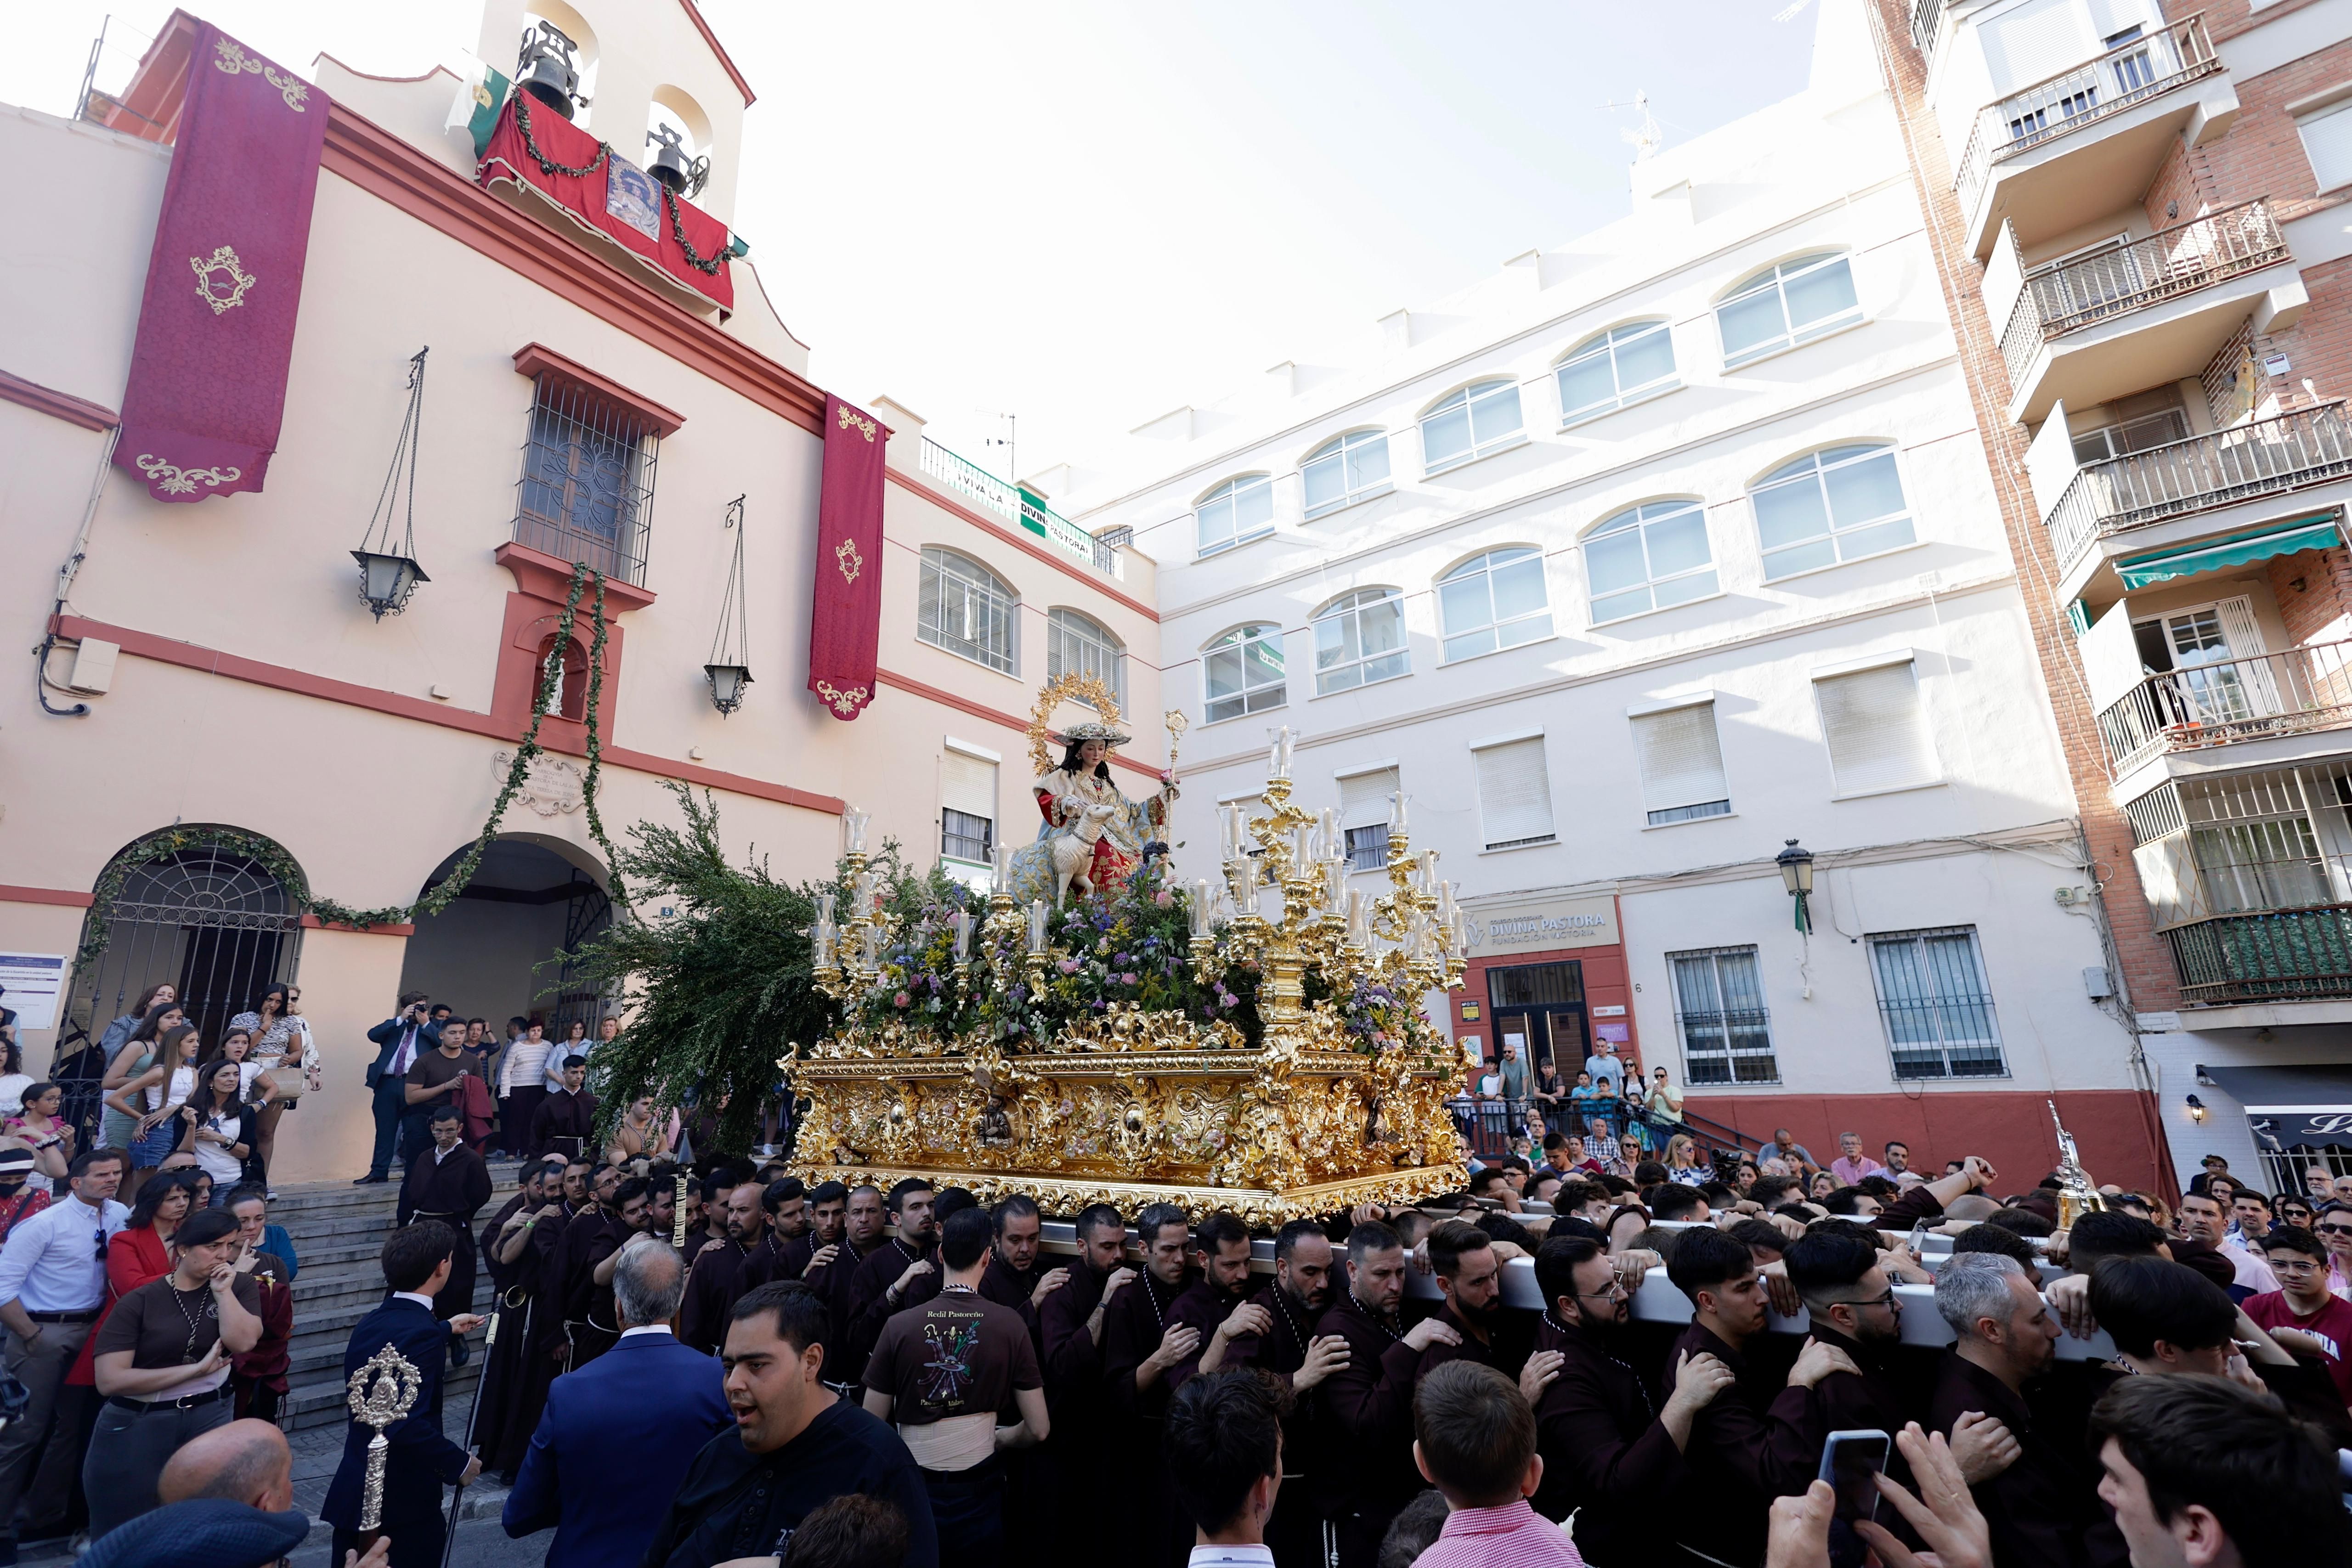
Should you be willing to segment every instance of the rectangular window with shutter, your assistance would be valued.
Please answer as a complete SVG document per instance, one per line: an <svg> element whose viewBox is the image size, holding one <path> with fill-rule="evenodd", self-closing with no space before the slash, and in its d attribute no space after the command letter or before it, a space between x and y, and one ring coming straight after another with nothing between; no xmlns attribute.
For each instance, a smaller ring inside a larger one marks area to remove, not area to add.
<svg viewBox="0 0 2352 1568"><path fill-rule="evenodd" d="M1731 803L1720 751L1712 701L1665 711L1635 716L1632 724L1648 824L1654 826L1731 814Z"/></svg>
<svg viewBox="0 0 2352 1568"><path fill-rule="evenodd" d="M1481 747L1475 752L1485 848L1491 851L1554 841L1556 833L1542 736Z"/></svg>
<svg viewBox="0 0 2352 1568"><path fill-rule="evenodd" d="M2352 99L2340 100L2300 120L2297 126L2320 192L2326 192L2352 182Z"/></svg>
<svg viewBox="0 0 2352 1568"><path fill-rule="evenodd" d="M985 865L992 863L996 809L997 768L992 763L951 749L944 753L941 775L941 855L949 859Z"/></svg>
<svg viewBox="0 0 2352 1568"><path fill-rule="evenodd" d="M1898 1080L2007 1076L2007 1067L1973 925L1867 936L1881 1009Z"/></svg>
<svg viewBox="0 0 2352 1568"><path fill-rule="evenodd" d="M1937 782L1941 775L1911 662L1906 662L1816 680L1814 684L1838 795L1864 794Z"/></svg>
<svg viewBox="0 0 2352 1568"><path fill-rule="evenodd" d="M1339 823L1343 831L1349 872L1380 870L1387 864L1389 827L1393 809L1393 798L1400 789L1398 768L1385 767L1340 778Z"/></svg>
<svg viewBox="0 0 2352 1568"><path fill-rule="evenodd" d="M1684 1082L1694 1085L1777 1082L1777 1063L1761 985L1757 947L1748 946L1665 954L1673 978L1676 1023L1685 1051Z"/></svg>

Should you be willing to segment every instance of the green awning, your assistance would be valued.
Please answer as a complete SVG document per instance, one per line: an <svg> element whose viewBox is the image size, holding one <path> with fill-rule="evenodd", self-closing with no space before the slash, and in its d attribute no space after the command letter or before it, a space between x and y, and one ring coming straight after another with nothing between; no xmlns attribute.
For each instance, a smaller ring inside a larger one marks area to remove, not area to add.
<svg viewBox="0 0 2352 1568"><path fill-rule="evenodd" d="M2274 557L2343 545L2336 512L2332 512L2217 541L2116 562L2118 573L2126 591L2141 589L2166 580L2228 568L2242 566Z"/></svg>

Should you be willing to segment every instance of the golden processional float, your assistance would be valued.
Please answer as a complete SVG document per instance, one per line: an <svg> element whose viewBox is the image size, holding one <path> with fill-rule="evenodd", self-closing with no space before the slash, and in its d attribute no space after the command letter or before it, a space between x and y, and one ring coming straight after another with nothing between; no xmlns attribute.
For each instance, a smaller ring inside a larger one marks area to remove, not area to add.
<svg viewBox="0 0 2352 1568"><path fill-rule="evenodd" d="M812 932L816 984L843 1007L835 1031L780 1062L805 1104L796 1142L796 1175L884 1186L909 1175L969 1187L985 1202L1019 1191L1064 1217L1100 1202L1131 1215L1146 1203L1173 1202L1196 1218L1224 1208L1260 1228L1371 1202L1409 1203L1460 1187L1466 1178L1447 1098L1452 1048L1420 1009L1427 993L1463 986L1465 925L1433 851L1412 853L1401 795L1389 831L1386 891L1374 897L1347 886L1348 858L1334 811L1313 815L1292 802L1289 730L1272 744L1262 812L1222 807L1219 876L1181 884L1160 845L1137 845L1139 865L1090 894L1063 893L1075 835L1158 821L1076 759L1085 741L1119 742L1116 700L1092 678L1066 674L1042 693L1029 732L1046 829L1017 855L997 848L992 892L958 894L897 922L881 911L861 812L846 814L845 908L822 894ZM1072 696L1087 701L1101 720L1053 733L1045 718ZM1064 770L1051 768L1047 737L1069 745ZM1184 719L1170 713L1171 768Z"/></svg>

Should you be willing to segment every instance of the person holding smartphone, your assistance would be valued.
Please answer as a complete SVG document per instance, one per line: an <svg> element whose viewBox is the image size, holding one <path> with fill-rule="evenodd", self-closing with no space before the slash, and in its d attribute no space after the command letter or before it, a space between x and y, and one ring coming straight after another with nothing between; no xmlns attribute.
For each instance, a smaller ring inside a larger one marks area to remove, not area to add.
<svg viewBox="0 0 2352 1568"><path fill-rule="evenodd" d="M375 1135L369 1170L352 1185L384 1184L406 1110L405 1080L410 1068L437 1043L437 1031L430 1022L429 999L425 992L402 992L395 1015L368 1031L368 1039L379 1047L377 1059L367 1069L365 1082L373 1092Z"/></svg>

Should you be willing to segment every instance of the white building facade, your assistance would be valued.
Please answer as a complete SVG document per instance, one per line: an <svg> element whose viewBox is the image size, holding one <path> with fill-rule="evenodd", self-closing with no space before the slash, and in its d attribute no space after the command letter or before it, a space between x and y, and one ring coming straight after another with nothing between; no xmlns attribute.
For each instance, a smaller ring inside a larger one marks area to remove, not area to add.
<svg viewBox="0 0 2352 1568"><path fill-rule="evenodd" d="M2162 1158L2126 1010L2108 996L2109 953L2068 779L2003 531L1902 136L1854 0L1830 0L1807 91L1634 166L1632 215L1557 248L1528 252L1454 298L1383 319L1379 349L1350 367L1283 364L1230 400L1161 415L1101 461L1042 476L1056 504L1092 532L1120 526L1158 562L1164 696L1188 716L1176 862L1197 875L1222 802L1256 797L1271 732L1295 730L1299 803L1339 808L1369 891L1395 792L1409 797L1412 843L1438 850L1475 925L1470 983L1441 1009L1467 1061L1514 1040L1570 1075L1599 1040L1670 1071L1719 1142L1787 1127L1825 1160L1842 1131L1907 1142L1920 1163L1976 1152L2036 1177L2056 1155L2044 1101L2053 1095L2094 1169L2144 1181ZM1799 931L1776 856L1792 840L1814 855L1810 938Z"/></svg>

